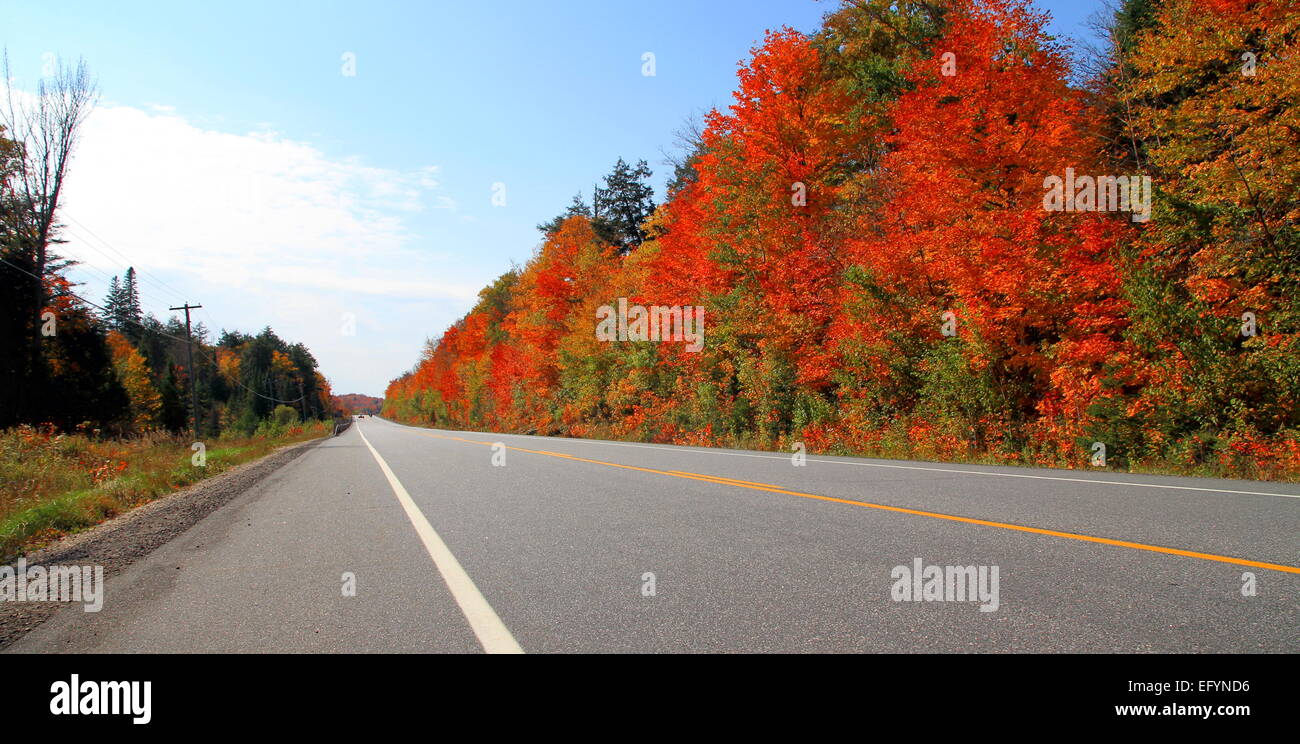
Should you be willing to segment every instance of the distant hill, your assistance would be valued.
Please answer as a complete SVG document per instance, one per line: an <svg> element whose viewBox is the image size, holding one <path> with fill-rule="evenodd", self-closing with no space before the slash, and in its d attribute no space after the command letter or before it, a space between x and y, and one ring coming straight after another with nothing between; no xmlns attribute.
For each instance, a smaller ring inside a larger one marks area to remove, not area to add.
<svg viewBox="0 0 1300 744"><path fill-rule="evenodd" d="M377 415L381 413L383 399L362 394L344 394L333 396L335 404L346 411L353 414L364 414Z"/></svg>

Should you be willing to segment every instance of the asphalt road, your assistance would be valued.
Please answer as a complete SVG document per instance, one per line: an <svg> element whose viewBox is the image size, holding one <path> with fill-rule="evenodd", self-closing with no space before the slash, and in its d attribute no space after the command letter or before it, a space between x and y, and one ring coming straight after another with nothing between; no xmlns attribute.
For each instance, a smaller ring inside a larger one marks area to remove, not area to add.
<svg viewBox="0 0 1300 744"><path fill-rule="evenodd" d="M725 652L1300 652L1300 486L1283 484L810 456L801 468L782 454L416 429L369 417L308 452L108 582L101 613L70 606L8 648L7 652ZM998 574L996 610L987 599L930 601L895 599L918 558L922 565L985 567L989 593L993 566ZM355 576L355 597L342 591L347 572ZM1244 596L1245 573L1254 574L1253 596Z"/></svg>

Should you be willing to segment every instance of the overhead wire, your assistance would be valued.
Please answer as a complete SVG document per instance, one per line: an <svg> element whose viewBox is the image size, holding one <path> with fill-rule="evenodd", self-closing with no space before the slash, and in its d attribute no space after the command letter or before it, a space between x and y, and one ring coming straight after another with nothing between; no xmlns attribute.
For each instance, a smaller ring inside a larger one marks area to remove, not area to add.
<svg viewBox="0 0 1300 744"><path fill-rule="evenodd" d="M124 266L130 267L134 265L131 259L122 252L83 223L71 216L65 213L63 217L75 224L109 250L116 254L125 262ZM162 280L141 267L136 273L163 291L184 302L189 301L185 296Z"/></svg>
<svg viewBox="0 0 1300 744"><path fill-rule="evenodd" d="M80 221L69 215L64 216L121 258L125 263L119 263L125 268L132 268L135 262L129 257ZM144 269L138 269L136 274L169 294L183 304L188 304L189 298L181 293L159 278ZM215 328L221 326L206 308L202 308L202 313ZM77 235L90 247L95 248L84 236ZM113 260L108 255L95 249L102 255Z"/></svg>
<svg viewBox="0 0 1300 744"><path fill-rule="evenodd" d="M298 398L287 400L263 394L246 385L238 379L234 379L235 384L247 391L264 399L283 404L291 404L303 401L306 397L305 393L301 394ZM158 329L149 327L133 319L127 319L127 321L147 332L159 335L183 343L191 344L192 340L179 337ZM109 314L108 309L67 289L59 289L58 292L72 297L87 305L96 309L102 313ZM39 281L43 281L40 277L0 256L1 262ZM208 353L200 345L198 352L211 361L214 367L219 366L216 357Z"/></svg>

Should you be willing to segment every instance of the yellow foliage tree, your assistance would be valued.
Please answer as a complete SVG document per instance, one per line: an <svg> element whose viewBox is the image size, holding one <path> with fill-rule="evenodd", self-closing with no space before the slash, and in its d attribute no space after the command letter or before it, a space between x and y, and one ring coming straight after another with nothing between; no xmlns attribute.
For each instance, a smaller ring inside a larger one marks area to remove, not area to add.
<svg viewBox="0 0 1300 744"><path fill-rule="evenodd" d="M129 398L132 422L137 431L153 428L159 425L162 406L161 396L152 384L148 368L142 355L119 332L113 331L108 334L108 344L112 354L114 369Z"/></svg>

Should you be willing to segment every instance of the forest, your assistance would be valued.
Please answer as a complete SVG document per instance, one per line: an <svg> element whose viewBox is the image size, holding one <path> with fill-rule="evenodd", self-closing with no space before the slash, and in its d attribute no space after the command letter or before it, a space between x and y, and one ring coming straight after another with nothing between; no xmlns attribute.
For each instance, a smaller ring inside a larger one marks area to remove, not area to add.
<svg viewBox="0 0 1300 744"><path fill-rule="evenodd" d="M388 385L383 413L398 420L437 427L898 457L1295 479L1300 475L1300 234L1300 121L1299 8L1287 0L1124 0L1104 23L1102 49L1078 49L1046 33L1047 17L1024 0L850 0L827 14L816 33L771 30L739 67L733 103L678 133L686 146L672 166L665 203L655 205L648 164L618 162L602 187L545 225L534 257L484 288L471 311L426 346L413 369ZM706 341L697 353L669 341L600 340L594 330L602 309L619 304L704 307Z"/></svg>
<svg viewBox="0 0 1300 744"><path fill-rule="evenodd" d="M185 323L174 315L165 322L141 311L136 270L130 266L122 279L115 276L108 296L98 304L75 295L60 270L47 275L47 317L29 329L10 329L10 333L36 332L43 321L55 328L31 357L11 356L4 371L18 382L5 397L0 429L19 424L42 425L59 430L118 436L154 432L189 432L193 426L193 402L198 402L198 437L217 437L226 432L248 436L281 424L335 416L330 387L309 350L300 343L287 343L268 327L255 335L224 330L214 342L202 321L190 328L191 352ZM13 255L6 255L6 265L20 284L23 275L12 268ZM7 325L19 325L23 317L16 314L6 317Z"/></svg>
<svg viewBox="0 0 1300 744"><path fill-rule="evenodd" d="M83 63L42 80L35 94L18 104L11 89L0 104L0 292L5 308L0 321L0 560L43 544L292 443L330 435L336 410L329 385L305 345L284 341L268 327L255 335L225 330L214 340L203 322L174 315L163 321L142 309L142 278L152 278L151 292L160 292L161 281L128 265L122 275L112 277L106 298L92 298L68 276L76 261L59 253L65 241L60 202L81 126L98 96Z"/></svg>
<svg viewBox="0 0 1300 744"><path fill-rule="evenodd" d="M67 275L76 262L60 256L59 194L72 155L76 129L94 98L83 67L62 73L22 115L10 110L0 126L0 291L6 310L0 319L0 430L21 425L107 437L196 429L198 437L215 437L227 432L251 435L263 427L334 416L329 385L306 346L281 339L268 327L255 335L226 330L215 340L201 321L188 328L175 314L164 321L142 311L140 276L129 266L122 277L114 276L107 296L99 301L84 297ZM16 124L25 130L11 138L5 131Z"/></svg>

